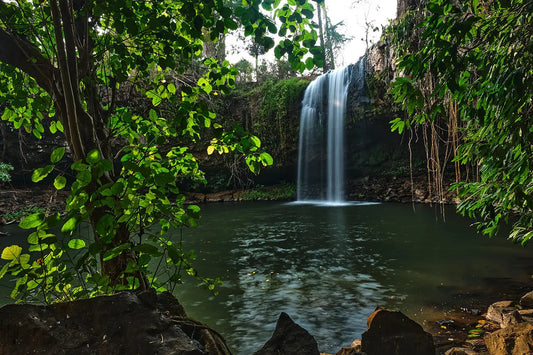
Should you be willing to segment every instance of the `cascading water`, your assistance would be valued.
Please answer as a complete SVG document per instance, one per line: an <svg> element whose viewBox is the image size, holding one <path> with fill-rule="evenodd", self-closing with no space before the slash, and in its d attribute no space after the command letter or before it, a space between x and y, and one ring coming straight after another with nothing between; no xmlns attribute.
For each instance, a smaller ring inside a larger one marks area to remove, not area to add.
<svg viewBox="0 0 533 355"><path fill-rule="evenodd" d="M356 85L356 92L360 92L364 85L364 58L362 58L356 66L349 66L342 69L329 72L319 77L309 84L305 92L302 107L300 122L297 197L298 202L319 203L323 204L340 205L345 203L344 182L344 119L346 111L348 93L351 83Z"/></svg>

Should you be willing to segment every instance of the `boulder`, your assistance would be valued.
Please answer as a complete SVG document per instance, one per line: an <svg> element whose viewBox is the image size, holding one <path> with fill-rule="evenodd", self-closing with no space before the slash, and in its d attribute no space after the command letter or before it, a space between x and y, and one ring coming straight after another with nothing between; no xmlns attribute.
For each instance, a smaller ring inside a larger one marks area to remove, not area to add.
<svg viewBox="0 0 533 355"><path fill-rule="evenodd" d="M533 309L522 309L518 311L522 320L531 323L533 323Z"/></svg>
<svg viewBox="0 0 533 355"><path fill-rule="evenodd" d="M276 327L272 336L259 351L255 352L254 355L276 355L280 354L289 355L299 355L303 354L310 355L319 355L318 345L315 339L303 328L298 325L284 312L282 312L277 322Z"/></svg>
<svg viewBox="0 0 533 355"><path fill-rule="evenodd" d="M179 302L170 295L158 296L151 290L138 295L130 292L120 293L113 295L43 306L24 304L11 304L0 307L0 354L24 354L28 353L45 354L196 354L206 354L209 349L198 336L190 336L195 332L184 327L179 323L196 324L191 320L184 321L186 316ZM198 324L197 335L203 327Z"/></svg>
<svg viewBox="0 0 533 355"><path fill-rule="evenodd" d="M500 325L501 328L504 328L510 325L517 324L524 321L523 320L521 316L521 315L517 309L515 309L512 311L507 313L503 313L503 319Z"/></svg>
<svg viewBox="0 0 533 355"><path fill-rule="evenodd" d="M454 347L446 351L444 355L472 355L479 354L479 353L473 350L468 348L458 347Z"/></svg>
<svg viewBox="0 0 533 355"><path fill-rule="evenodd" d="M517 309L513 305L513 301L500 301L494 303L489 306L486 316L486 319L496 322L500 324L504 322L504 314L508 314L513 312Z"/></svg>
<svg viewBox="0 0 533 355"><path fill-rule="evenodd" d="M361 340L354 340L354 342L348 347L344 347L335 354L336 355L357 355L362 354L361 347Z"/></svg>
<svg viewBox="0 0 533 355"><path fill-rule="evenodd" d="M367 318L368 329L362 335L362 351L369 355L402 355L406 354L415 355L435 355L435 348L431 334L424 331L422 327L399 311L383 309L378 309Z"/></svg>
<svg viewBox="0 0 533 355"><path fill-rule="evenodd" d="M515 324L486 335L485 338L486 345L491 355L516 355L533 354L533 325L529 323L523 322L524 323Z"/></svg>
<svg viewBox="0 0 533 355"><path fill-rule="evenodd" d="M530 291L521 297L519 302L522 307L525 308L533 308L533 291Z"/></svg>

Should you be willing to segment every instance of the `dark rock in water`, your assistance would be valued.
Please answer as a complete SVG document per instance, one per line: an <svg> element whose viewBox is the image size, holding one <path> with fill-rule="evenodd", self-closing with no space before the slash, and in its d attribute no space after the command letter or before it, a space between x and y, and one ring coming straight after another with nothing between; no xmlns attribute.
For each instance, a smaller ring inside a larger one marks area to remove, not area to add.
<svg viewBox="0 0 533 355"><path fill-rule="evenodd" d="M523 354L533 354L533 325L529 323L524 322L517 324L511 325L505 328L486 335L485 340L488 350L491 355Z"/></svg>
<svg viewBox="0 0 533 355"><path fill-rule="evenodd" d="M406 354L415 355L435 355L435 348L432 337L429 333L425 332L421 326L400 312L386 309L378 309L368 317L368 330L362 334L362 351L369 355L402 355Z"/></svg>
<svg viewBox="0 0 533 355"><path fill-rule="evenodd" d="M280 354L287 355L300 355L304 354L309 355L320 355L316 341L306 330L295 323L286 313L282 312L279 318L272 336L265 344L262 349L254 353L254 355L276 355Z"/></svg>
<svg viewBox="0 0 533 355"><path fill-rule="evenodd" d="M29 353L56 354L209 354L204 340L193 336L181 323L192 324L192 320L185 321L186 317L181 306L177 300L147 291L138 295L133 293L125 292L114 295L43 306L25 304L19 305L7 305L0 308L0 354L24 354ZM199 326L195 334L200 334L205 327Z"/></svg>

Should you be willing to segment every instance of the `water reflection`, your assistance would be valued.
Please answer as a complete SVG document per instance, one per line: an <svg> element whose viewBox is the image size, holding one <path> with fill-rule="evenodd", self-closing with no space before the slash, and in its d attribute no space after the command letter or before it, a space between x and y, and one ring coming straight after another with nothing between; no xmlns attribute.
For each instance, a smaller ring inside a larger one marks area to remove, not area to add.
<svg viewBox="0 0 533 355"><path fill-rule="evenodd" d="M189 279L175 292L191 316L214 327L226 337L235 354L250 354L259 349L270 337L280 312L286 312L317 339L321 351L335 352L359 337L366 328L366 317L379 305L398 309L421 322L438 307L468 306L477 299L499 300L498 290L512 282L528 282L533 261L529 251L504 240L482 238L477 236L464 220L449 211L446 223L436 217L435 209L419 206L415 212L410 206L390 204L331 207L270 203L202 205L202 219L199 228L183 231L186 247L195 250L198 257L197 267L202 276L220 277L225 281L216 297L199 287L196 280ZM26 239L20 236L0 240L5 246ZM14 225L12 230L2 230L17 234Z"/></svg>
<svg viewBox="0 0 533 355"><path fill-rule="evenodd" d="M533 264L528 252L503 241L478 238L464 221L449 212L447 224L436 218L436 211L422 206L415 213L410 206L388 204L378 205L350 205L342 207L327 207L304 204L251 203L232 205L209 205L204 207L200 228L186 232L186 245L196 250L200 258L209 261L198 265L200 272L207 276L223 276L224 282L219 296L206 299L206 292L187 284L178 291L178 296L193 316L218 328L225 336L237 354L249 354L259 349L270 337L280 312L286 312L317 339L321 351L333 352L350 343L366 329L366 317L379 305L398 308L418 320L422 320L429 307L445 304L454 298L452 293L474 288L490 290L485 283L487 277L512 275L525 281L530 275L515 262L518 255ZM496 266L492 262L496 255L501 262Z"/></svg>

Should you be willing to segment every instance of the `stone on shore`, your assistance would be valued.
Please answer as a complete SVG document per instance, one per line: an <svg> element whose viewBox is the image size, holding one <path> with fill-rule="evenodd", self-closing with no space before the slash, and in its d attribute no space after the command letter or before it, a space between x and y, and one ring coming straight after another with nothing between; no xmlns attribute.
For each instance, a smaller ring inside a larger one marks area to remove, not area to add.
<svg viewBox="0 0 533 355"><path fill-rule="evenodd" d="M403 355L407 354L414 355L435 355L435 348L431 334L425 332L421 326L400 312L386 309L379 309L370 315L367 322L368 326L368 330L362 334L362 351L369 355Z"/></svg>
<svg viewBox="0 0 533 355"><path fill-rule="evenodd" d="M522 307L525 308L533 308L533 291L531 291L522 296L519 302Z"/></svg>
<svg viewBox="0 0 533 355"><path fill-rule="evenodd" d="M523 322L518 324L510 325L507 327L486 335L484 339L490 354L493 355L516 355L533 354L533 325L527 322Z"/></svg>
<svg viewBox="0 0 533 355"><path fill-rule="evenodd" d="M486 319L496 322L501 325L504 320L504 315L514 312L517 309L513 305L513 301L501 301L491 304L489 307L486 315Z"/></svg>
<svg viewBox="0 0 533 355"><path fill-rule="evenodd" d="M310 355L319 355L318 345L315 339L303 328L297 324L284 312L282 312L277 322L276 327L272 336L259 351L255 352L254 355L276 355L280 354L289 355L299 355L303 354Z"/></svg>
<svg viewBox="0 0 533 355"><path fill-rule="evenodd" d="M124 292L113 295L42 306L26 304L11 304L0 307L0 354L113 354L206 354L208 348L198 336L201 332L199 327L192 332L175 319L185 319L185 314L179 302L169 294L156 295L152 290L139 294Z"/></svg>

